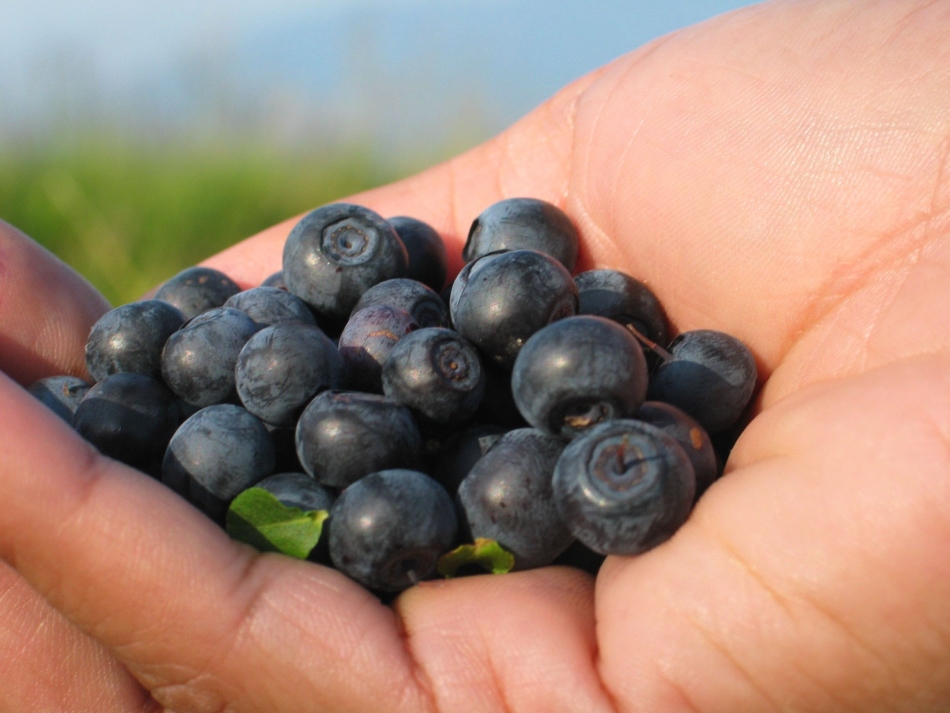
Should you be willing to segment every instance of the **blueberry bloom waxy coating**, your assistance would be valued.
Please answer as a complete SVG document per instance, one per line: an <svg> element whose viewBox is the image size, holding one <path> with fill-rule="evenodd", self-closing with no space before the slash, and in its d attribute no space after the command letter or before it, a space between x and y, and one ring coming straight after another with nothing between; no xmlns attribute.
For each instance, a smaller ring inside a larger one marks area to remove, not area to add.
<svg viewBox="0 0 950 713"><path fill-rule="evenodd" d="M162 376L169 388L186 403L200 408L215 404L236 401L235 368L241 349L259 328L253 320L242 311L231 308L220 307L208 311L193 319L168 339L162 352Z"/></svg>
<svg viewBox="0 0 950 713"><path fill-rule="evenodd" d="M409 409L396 401L380 395L352 392L326 391L314 398L301 415L297 425L296 436L297 453L301 464L319 483L329 487L345 487L371 472L393 468L415 467L419 460L422 447L421 435Z"/></svg>
<svg viewBox="0 0 950 713"><path fill-rule="evenodd" d="M277 287L263 285L237 293L227 300L223 306L241 310L260 326L269 326L279 322L294 321L315 325L316 321L306 304L298 298L284 290Z"/></svg>
<svg viewBox="0 0 950 713"><path fill-rule="evenodd" d="M668 403L656 401L645 401L637 411L634 418L648 423L659 428L676 439L683 448L693 465L696 479L696 498L700 497L705 490L715 481L719 473L719 465L716 453L709 435L698 422L680 409Z"/></svg>
<svg viewBox="0 0 950 713"><path fill-rule="evenodd" d="M532 250L514 250L484 257L471 264L464 277L454 284L450 300L450 311L454 327L461 335L473 343L486 358L505 368L511 368L520 349L532 334L553 321L576 314L577 305L577 289L567 269L551 256Z"/></svg>
<svg viewBox="0 0 950 713"><path fill-rule="evenodd" d="M451 548L455 541L457 530L457 520L452 501L442 486L425 474L413 470L394 469L369 474L341 492L330 513L329 551L334 566L369 589L382 592L399 592L433 575L440 556Z"/></svg>
<svg viewBox="0 0 950 713"><path fill-rule="evenodd" d="M408 265L406 277L422 282L437 291L441 291L445 284L448 270L447 252L443 241L438 232L427 223L411 217L397 216L387 220L393 226L406 248L408 257Z"/></svg>
<svg viewBox="0 0 950 713"><path fill-rule="evenodd" d="M159 379L131 372L121 372L107 377L89 389L79 404L73 418L74 428L102 453L132 466L145 466L160 457L181 420L181 412L178 401Z"/></svg>
<svg viewBox="0 0 950 713"><path fill-rule="evenodd" d="M654 293L643 283L620 271L608 269L597 269L580 273L574 277L579 293L578 314L587 314L605 317L624 325L631 325L649 339L664 347L669 341L667 322L663 308Z"/></svg>
<svg viewBox="0 0 950 713"><path fill-rule="evenodd" d="M73 424L73 416L80 402L92 385L81 378L69 375L57 375L39 379L28 388L29 392L48 408L69 424Z"/></svg>
<svg viewBox="0 0 950 713"><path fill-rule="evenodd" d="M245 344L239 353L235 368L236 389L241 402L249 411L269 424L280 426L293 426L300 413L315 395L324 390L342 388L344 377L343 361L334 343L315 325L298 322L280 322L258 331Z"/></svg>
<svg viewBox="0 0 950 713"><path fill-rule="evenodd" d="M362 206L339 203L315 209L302 218L288 236L283 253L283 272L288 291L299 297L318 313L333 320L345 320L362 294L373 285L388 279L405 276L407 268L407 251L392 226L376 213Z"/></svg>
<svg viewBox="0 0 950 713"><path fill-rule="evenodd" d="M474 347L451 329L431 327L408 334L395 344L383 365L382 374L383 393L404 404L431 421L445 424L458 423L471 417L479 406L485 387L485 381L478 354Z"/></svg>
<svg viewBox="0 0 950 713"><path fill-rule="evenodd" d="M461 527L471 539L486 538L495 540L515 558L514 569L528 569L549 564L570 545L574 538L562 521L553 499L551 481L553 471L564 446L563 441L535 429L517 429L502 435L475 464L458 487L457 500L460 509Z"/></svg>
<svg viewBox="0 0 950 713"><path fill-rule="evenodd" d="M552 481L555 502L563 520L576 538L592 550L601 554L632 555L641 553L668 539L686 520L694 500L695 475L689 458L675 439L652 425L631 419L619 419L601 424L569 443L557 462Z"/></svg>
<svg viewBox="0 0 950 713"><path fill-rule="evenodd" d="M97 382L117 372L133 372L161 378L161 356L166 340L184 324L186 318L179 309L164 301L155 299L130 303L111 310L101 317L92 327L85 347L85 359L88 371Z"/></svg>
<svg viewBox="0 0 950 713"><path fill-rule="evenodd" d="M463 258L469 262L486 254L500 250L532 249L551 255L570 271L574 269L579 247L579 237L575 226L562 210L545 201L533 198L512 198L497 202L486 209L473 221L463 253Z"/></svg>
<svg viewBox="0 0 950 713"><path fill-rule="evenodd" d="M685 332L676 337L668 348L672 357L660 364L651 375L648 398L673 404L694 418L712 435L736 423L750 401L755 388L757 371L754 358L748 348L738 339L723 332L703 329Z"/></svg>
<svg viewBox="0 0 950 713"><path fill-rule="evenodd" d="M274 448L270 435L262 422L242 407L230 404L219 404L202 409L187 419L174 434L165 453L162 465L162 481L216 521L223 522L230 501L243 491L253 486L273 472L275 459Z"/></svg>
<svg viewBox="0 0 950 713"><path fill-rule="evenodd" d="M349 389L382 394L381 372L383 364L391 351L398 341L418 328L418 324L406 310L384 304L377 304L355 312L351 315L338 339L338 346L346 371L346 382Z"/></svg>
<svg viewBox="0 0 950 713"><path fill-rule="evenodd" d="M229 277L221 271L205 267L191 267L175 275L160 286L156 293L155 298L169 303L178 308L184 315L186 319L191 319L211 309L220 307L233 295L240 291L240 287Z"/></svg>
<svg viewBox="0 0 950 713"><path fill-rule="evenodd" d="M605 318L593 316L575 316L552 323L536 333L526 342L515 362L511 382L513 397L521 414L534 427L569 440L607 419L630 417L640 407L646 395L648 379L646 363L640 343L622 326Z"/></svg>
<svg viewBox="0 0 950 713"><path fill-rule="evenodd" d="M388 305L408 312L420 327L448 327L450 321L447 307L438 293L426 285L416 280L405 278L395 278L380 283L372 287L362 295L353 310L353 315L361 309L378 305Z"/></svg>

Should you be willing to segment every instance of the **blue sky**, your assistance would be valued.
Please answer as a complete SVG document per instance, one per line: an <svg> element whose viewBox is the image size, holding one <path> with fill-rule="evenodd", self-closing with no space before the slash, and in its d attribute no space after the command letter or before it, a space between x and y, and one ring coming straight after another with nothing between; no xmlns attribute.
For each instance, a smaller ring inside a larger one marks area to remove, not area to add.
<svg viewBox="0 0 950 713"><path fill-rule="evenodd" d="M413 145L450 140L453 133L486 134L510 123L572 79L660 35L752 2L734 0L252 0L0 0L0 131L12 125L40 132L49 125L89 118L120 124L131 131L161 128L258 131L290 139L317 131L338 137L370 135L381 143Z"/></svg>

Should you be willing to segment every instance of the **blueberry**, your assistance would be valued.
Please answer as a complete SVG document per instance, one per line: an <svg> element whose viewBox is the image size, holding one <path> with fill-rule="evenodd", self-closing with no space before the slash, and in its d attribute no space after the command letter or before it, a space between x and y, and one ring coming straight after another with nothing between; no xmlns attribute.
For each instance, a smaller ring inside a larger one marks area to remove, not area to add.
<svg viewBox="0 0 950 713"><path fill-rule="evenodd" d="M486 538L495 540L515 558L514 569L527 569L549 564L571 544L573 537L562 521L554 502L551 484L552 474L564 446L561 440L535 429L517 429L502 435L475 464L458 487L457 499L460 510L460 524L470 539Z"/></svg>
<svg viewBox="0 0 950 713"><path fill-rule="evenodd" d="M699 498L702 494L718 477L720 470L716 453L710 437L700 424L680 409L668 403L656 401L645 401L634 415L635 419L643 421L659 428L677 440L692 463L696 479L696 493L694 497Z"/></svg>
<svg viewBox="0 0 950 713"><path fill-rule="evenodd" d="M408 408L394 400L379 395L356 392L326 391L314 398L301 415L297 425L296 438L297 452L304 469L323 485L330 487L345 487L372 472L385 469L415 467L420 458L422 442L418 428Z"/></svg>
<svg viewBox="0 0 950 713"><path fill-rule="evenodd" d="M235 294L224 303L224 307L231 307L244 312L257 324L262 327L286 321L296 321L316 326L316 321L307 305L301 300L284 290L271 286L259 286Z"/></svg>
<svg viewBox="0 0 950 713"><path fill-rule="evenodd" d="M236 389L241 402L249 411L269 424L284 426L292 426L303 409L315 395L324 390L342 388L344 373L343 361L334 343L315 325L298 322L280 322L259 331L248 339L239 353L234 370Z"/></svg>
<svg viewBox="0 0 950 713"><path fill-rule="evenodd" d="M178 308L162 300L154 299L130 303L111 310L101 317L92 327L85 348L85 359L88 371L96 381L119 372L133 372L161 378L161 356L166 340L184 325L185 317Z"/></svg>
<svg viewBox="0 0 950 713"><path fill-rule="evenodd" d="M107 377L90 388L78 405L73 420L75 429L103 454L132 466L148 469L163 452L181 420L182 415L177 400L161 381L152 377L131 372L121 372Z"/></svg>
<svg viewBox="0 0 950 713"><path fill-rule="evenodd" d="M439 292L445 285L448 268L447 252L443 240L437 231L425 222L409 217L400 216L387 219L396 231L406 248L408 257L407 277L423 283Z"/></svg>
<svg viewBox="0 0 950 713"><path fill-rule="evenodd" d="M712 435L736 423L751 399L756 383L756 365L750 350L737 338L723 332L702 329L685 332L676 337L669 346L670 358L659 365L651 375L648 398L673 404L694 418Z"/></svg>
<svg viewBox="0 0 950 713"><path fill-rule="evenodd" d="M155 298L169 303L178 308L184 315L186 319L191 319L213 308L221 307L227 299L240 291L240 287L227 275L216 269L204 267L192 267L184 270L163 283L155 294Z"/></svg>
<svg viewBox="0 0 950 713"><path fill-rule="evenodd" d="M667 322L664 310L654 293L643 283L620 271L608 269L598 269L580 273L574 277L578 290L579 304L578 313L605 317L626 326L630 325L650 340L661 345L666 345L669 340Z"/></svg>
<svg viewBox="0 0 950 713"><path fill-rule="evenodd" d="M407 268L406 250L394 229L379 215L365 207L341 203L324 206L311 211L293 228L284 246L283 257L284 278L289 291L300 298L319 314L335 320L345 320L362 294L373 285L388 279L405 276Z"/></svg>
<svg viewBox="0 0 950 713"><path fill-rule="evenodd" d="M349 319L339 337L338 346L346 371L346 382L349 389L382 394L382 384L381 380L382 366L390 352L400 339L417 329L419 325L407 311L384 304L377 304L355 312Z"/></svg>
<svg viewBox="0 0 950 713"><path fill-rule="evenodd" d="M280 270L266 277L261 284L261 286L272 287L286 291L287 289L286 283L284 279L283 271Z"/></svg>
<svg viewBox="0 0 950 713"><path fill-rule="evenodd" d="M452 321L456 330L475 345L486 358L505 368L510 369L520 349L530 336L549 323L575 314L577 306L577 288L565 267L549 256L533 250L514 250L484 257L472 264L464 280L457 280L452 291L450 309Z"/></svg>
<svg viewBox="0 0 950 713"><path fill-rule="evenodd" d="M689 458L675 439L652 425L631 419L619 419L600 424L567 445L557 463L552 482L555 502L563 520L575 537L592 550L601 554L632 555L641 553L668 539L686 520L694 500L695 475Z"/></svg>
<svg viewBox="0 0 950 713"><path fill-rule="evenodd" d="M386 395L408 406L429 421L446 424L459 424L474 415L480 403L485 387L485 381L478 354L473 346L452 330L442 328L430 327L407 334L393 346L382 368L382 388Z"/></svg>
<svg viewBox="0 0 950 713"><path fill-rule="evenodd" d="M30 385L29 392L42 403L69 424L73 424L73 416L81 400L92 385L81 378L69 375L57 375L40 379Z"/></svg>
<svg viewBox="0 0 950 713"><path fill-rule="evenodd" d="M170 389L186 403L200 407L236 401L235 368L239 353L245 344L258 329L253 320L242 311L226 307L219 307L208 311L190 321L167 340L162 355L162 376Z"/></svg>
<svg viewBox="0 0 950 713"><path fill-rule="evenodd" d="M331 526L329 537L330 556L336 568L369 589L381 592L399 592L433 575L439 557L451 548L456 538L457 522L452 501L440 484L421 472L402 469L392 469L369 474L341 492L330 513Z"/></svg>
<svg viewBox="0 0 950 713"><path fill-rule="evenodd" d="M263 423L244 408L231 404L220 404L201 409L185 421L173 435L164 456L162 467L162 481L216 521L222 523L231 500L244 490L253 486L273 472L275 459L273 441Z"/></svg>
<svg viewBox="0 0 950 713"><path fill-rule="evenodd" d="M254 487L262 488L276 497L285 507L298 509L306 511L330 510L335 499L334 493L320 485L309 474L297 472L286 472L267 476L257 483Z"/></svg>
<svg viewBox="0 0 950 713"><path fill-rule="evenodd" d="M416 280L405 278L395 278L377 284L365 292L354 307L352 315L364 308L379 305L388 305L408 312L420 327L448 327L450 323L448 309L439 294L430 287Z"/></svg>
<svg viewBox="0 0 950 713"><path fill-rule="evenodd" d="M521 414L534 427L566 439L573 438L597 424L610 419L631 417L641 405L646 395L648 379L646 364L640 344L628 331L618 324L602 317L585 315L567 318L553 323L536 332L525 344L515 362L511 382L513 397Z"/></svg>
<svg viewBox="0 0 950 713"><path fill-rule="evenodd" d="M446 488L450 494L456 494L459 485L475 464L509 429L495 424L482 424L467 428L452 435L442 444L432 468L431 475Z"/></svg>
<svg viewBox="0 0 950 713"><path fill-rule="evenodd" d="M535 198L512 198L497 202L483 211L472 224L463 252L463 258L469 262L486 254L500 250L532 249L543 252L555 258L569 271L573 271L578 254L579 242L578 232L568 216L560 209L552 204Z"/></svg>

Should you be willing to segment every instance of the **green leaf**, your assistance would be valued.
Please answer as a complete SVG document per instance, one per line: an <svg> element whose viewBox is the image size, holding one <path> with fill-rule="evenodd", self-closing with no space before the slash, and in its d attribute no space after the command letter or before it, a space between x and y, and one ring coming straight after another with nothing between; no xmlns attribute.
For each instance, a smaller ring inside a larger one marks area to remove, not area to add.
<svg viewBox="0 0 950 713"><path fill-rule="evenodd" d="M232 538L250 545L263 552L278 552L301 559L306 559L320 539L323 524L329 513L325 510L306 511L283 505L273 494L262 488L252 487L238 495L232 502L226 515L226 530Z"/></svg>
<svg viewBox="0 0 950 713"><path fill-rule="evenodd" d="M437 568L439 573L446 578L454 577L460 568L467 565L477 565L483 569L494 574L502 574L510 572L514 566L515 558L496 541L488 538L476 538L474 543L464 544L440 557Z"/></svg>

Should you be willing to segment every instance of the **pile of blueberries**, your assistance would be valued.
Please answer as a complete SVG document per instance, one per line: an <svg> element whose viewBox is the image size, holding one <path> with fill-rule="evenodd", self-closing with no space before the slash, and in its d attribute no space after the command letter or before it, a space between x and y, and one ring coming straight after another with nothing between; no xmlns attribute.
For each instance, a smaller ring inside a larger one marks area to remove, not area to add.
<svg viewBox="0 0 950 713"><path fill-rule="evenodd" d="M501 572L569 562L595 568L606 554L636 555L668 539L682 525L699 495L720 475L724 452L740 428L756 384L756 366L749 349L736 338L715 330L685 331L671 340L664 310L647 285L620 271L601 269L572 274L578 253L578 231L562 210L540 199L514 198L491 205L474 221L463 252L464 268L447 287L447 250L435 229L410 217L386 219L360 205L336 203L313 210L294 227L285 244L282 271L244 292L225 274L209 268L189 268L162 285L154 297L114 308L92 326L85 361L94 384L69 376L46 377L30 389L102 452L157 478L224 526L243 494L263 491L293 514L321 512L323 537L305 556L335 567L372 591L392 594L430 577L482 568Z"/></svg>

